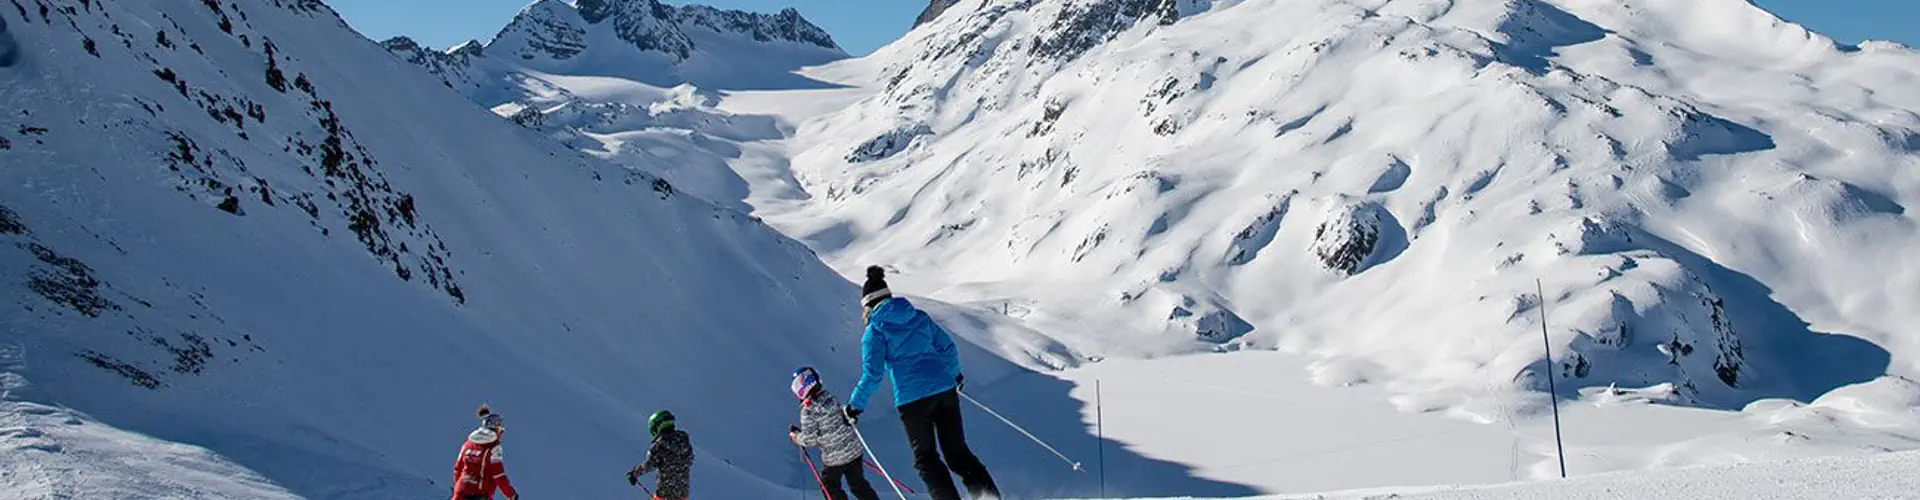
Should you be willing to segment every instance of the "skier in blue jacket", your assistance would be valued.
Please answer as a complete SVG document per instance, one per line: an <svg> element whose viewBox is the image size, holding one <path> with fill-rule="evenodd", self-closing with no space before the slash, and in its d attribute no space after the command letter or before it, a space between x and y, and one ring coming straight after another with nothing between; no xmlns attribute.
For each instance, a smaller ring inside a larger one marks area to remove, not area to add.
<svg viewBox="0 0 1920 500"><path fill-rule="evenodd" d="M957 500L961 498L949 473L959 475L970 496L976 499L997 499L1001 495L987 469L966 445L958 392L964 382L956 345L946 331L904 298L893 297L885 281L884 269L869 266L861 297L867 324L862 341L862 375L849 396L847 415L854 422L863 411L873 393L891 372L894 382L894 398L914 456L915 466L933 500Z"/></svg>

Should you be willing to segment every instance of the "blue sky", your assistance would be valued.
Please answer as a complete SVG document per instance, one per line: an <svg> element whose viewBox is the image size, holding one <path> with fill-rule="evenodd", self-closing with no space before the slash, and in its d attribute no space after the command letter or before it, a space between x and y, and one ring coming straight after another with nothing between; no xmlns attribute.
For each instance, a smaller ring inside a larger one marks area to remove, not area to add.
<svg viewBox="0 0 1920 500"><path fill-rule="evenodd" d="M404 33L429 45L443 48L470 39L487 40L530 0L327 0L358 30L376 40ZM863 55L897 38L911 27L912 21L925 6L926 0L705 0L697 2L726 8L771 12L794 6L815 23L828 30L848 52ZM1920 47L1920 0L1756 0L1760 5L1815 30L1849 43L1869 38L1893 40ZM690 2L667 0L675 5Z"/></svg>

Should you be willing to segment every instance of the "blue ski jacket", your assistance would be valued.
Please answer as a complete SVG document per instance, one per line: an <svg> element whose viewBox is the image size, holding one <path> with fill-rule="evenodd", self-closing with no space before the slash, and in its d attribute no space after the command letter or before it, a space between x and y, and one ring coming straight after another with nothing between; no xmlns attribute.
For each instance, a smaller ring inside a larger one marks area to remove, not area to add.
<svg viewBox="0 0 1920 500"><path fill-rule="evenodd" d="M894 402L900 406L957 388L956 378L962 373L957 347L947 332L904 298L894 297L879 305L870 316L862 341L862 376L850 394L847 404L864 411L872 394L890 373L894 380Z"/></svg>

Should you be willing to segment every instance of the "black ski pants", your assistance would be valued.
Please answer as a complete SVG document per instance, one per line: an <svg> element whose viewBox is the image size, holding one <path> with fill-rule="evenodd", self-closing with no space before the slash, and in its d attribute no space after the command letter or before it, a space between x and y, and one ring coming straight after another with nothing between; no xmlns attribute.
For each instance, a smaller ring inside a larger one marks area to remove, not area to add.
<svg viewBox="0 0 1920 500"><path fill-rule="evenodd" d="M898 407L914 456L915 467L933 500L962 500L949 473L959 475L971 498L1000 498L999 491L987 469L968 447L965 438L958 390L950 390Z"/></svg>
<svg viewBox="0 0 1920 500"><path fill-rule="evenodd" d="M863 460L856 460L847 464L827 467L822 471L822 477L830 500L849 500L848 492L842 489L843 480L847 491L851 490L852 498L860 500L879 500L878 494L864 476Z"/></svg>

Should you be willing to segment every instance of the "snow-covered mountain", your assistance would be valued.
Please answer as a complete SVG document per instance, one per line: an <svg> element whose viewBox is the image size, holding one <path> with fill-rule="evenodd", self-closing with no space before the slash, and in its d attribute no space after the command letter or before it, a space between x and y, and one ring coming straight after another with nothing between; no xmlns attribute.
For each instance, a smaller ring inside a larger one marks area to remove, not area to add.
<svg viewBox="0 0 1920 500"><path fill-rule="evenodd" d="M1920 375L1920 315L1901 305L1920 295L1915 206L1920 191L1920 52L1888 42L1842 45L1739 0L1685 2L1558 0L967 0L877 53L823 71L854 77L873 94L801 125L793 140L792 176L810 198L764 205L761 215L843 267L888 261L949 302L1005 305L1083 353L1124 356L1241 348L1278 348L1320 355L1315 375L1327 384L1389 383L1406 409L1476 409L1474 395L1544 388L1541 308L1563 392L1592 385L1650 389L1669 402L1733 409L1763 396L1802 398L1888 373Z"/></svg>
<svg viewBox="0 0 1920 500"><path fill-rule="evenodd" d="M742 209L748 184L728 169L727 160L737 155L736 144L780 137L779 124L766 117L736 116L713 109L719 92L731 90L825 88L831 85L799 75L795 70L847 57L828 34L792 9L766 14L720 9L702 5L671 6L652 0L596 0L571 3L545 0L528 5L488 43L470 42L445 50L428 48L401 36L381 43L398 58L418 65L498 114L598 157L663 176L688 191Z"/></svg>
<svg viewBox="0 0 1920 500"><path fill-rule="evenodd" d="M957 3L957 0L930 0L929 4L916 19L914 26L918 27L936 19L943 13Z"/></svg>
<svg viewBox="0 0 1920 500"><path fill-rule="evenodd" d="M0 269L0 412L2 496L78 498L424 498L446 494L450 463L479 403L489 402L509 420L512 476L531 497L608 498L633 494L621 474L645 454L645 416L661 408L678 412L703 458L695 487L714 498L784 498L813 484L782 432L795 411L785 380L795 366L816 365L836 384L851 384L858 331L857 289L824 265L808 249L740 212L691 196L665 179L586 156L491 114L352 30L318 0L152 1L39 0L0 7ZM1017 367L967 347L983 388ZM887 433L874 444L901 450L901 438Z"/></svg>
<svg viewBox="0 0 1920 500"><path fill-rule="evenodd" d="M1190 465L1205 478L1284 489L1539 477L1553 457L1530 430L1544 414L1542 310L1562 395L1587 397L1574 412L1593 426L1574 440L1577 472L1847 452L1861 446L1901 450L1920 422L1897 411L1835 418L1874 426L1780 426L1833 393L1893 406L1911 396L1913 370L1911 316L1894 305L1920 291L1910 258L1920 130L1915 51L1889 42L1843 46L1740 1L1603 3L1571 0L1441 1L987 0L931 3L916 31L871 56L797 70L799 85L718 90L675 80L671 89L588 73L521 79L528 104L481 103L592 154L638 168L655 169L691 191L746 208L807 243L842 270L892 262L898 287L996 313L1092 359L1271 348L1312 354L1306 377L1324 386L1384 385L1379 397L1402 411L1462 416L1480 428L1357 414L1291 415L1243 397L1296 398L1270 384L1228 391L1239 398L1204 398L1150 384L1140 397L1173 405L1132 407L1132 418L1181 418L1187 410L1250 416L1276 425L1213 442L1150 430L1121 432L1126 442ZM1475 442L1424 440L1404 446L1317 440L1329 423L1377 420ZM1084 402L1089 379L1175 373L1206 380L1273 376L1248 368L1204 370L1180 361L1069 371ZM1370 452L1343 456L1368 463L1406 460L1388 471L1332 458L1280 468L1256 457L1301 441ZM1619 400L1745 411L1644 415L1612 408ZM1621 445L1613 420L1639 422L1644 439ZM1165 483L1143 478L1130 487L1172 494ZM1735 418L1752 425L1699 424Z"/></svg>
<svg viewBox="0 0 1920 500"><path fill-rule="evenodd" d="M969 436L1011 495L1088 498L1107 484L1122 495L1219 495L1546 478L1554 459L1540 369L1550 358L1563 396L1574 473L1912 449L1920 440L1916 316L1900 306L1920 292L1913 205L1920 188L1920 53L1892 43L1838 44L1739 0L934 0L916 31L869 57L850 59L794 11L765 15L636 0L534 2L489 42L435 50L404 39L365 41L318 0L152 1L34 0L0 8L0 283L10 283L0 322L0 485L47 496L411 498L443 494L448 456L482 400L509 416L515 481L544 497L599 498L633 494L620 476L645 445L638 422L654 409L674 409L698 446L697 490L717 498L786 498L815 486L779 430L792 419L786 372L805 363L850 384L856 312L841 275L877 262L967 344L969 390L1100 474L1076 473L1016 432L969 409ZM1645 483L1607 479L1430 494L1451 499L1660 487L1680 472ZM907 469L897 428L867 434L894 472ZM1803 467L1727 471L1742 478Z"/></svg>
<svg viewBox="0 0 1920 500"><path fill-rule="evenodd" d="M425 66L455 86L470 92L513 90L526 85L520 80L538 77L543 73L579 76L619 77L662 88L688 83L710 88L743 88L778 85L798 68L847 56L830 35L790 8L771 15L695 5L673 6L654 0L583 0L571 3L560 0L541 0L528 5L486 44L475 41L442 51L426 48L403 36L382 43L397 55Z"/></svg>

